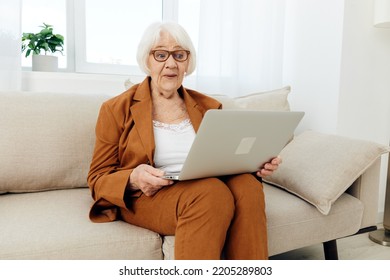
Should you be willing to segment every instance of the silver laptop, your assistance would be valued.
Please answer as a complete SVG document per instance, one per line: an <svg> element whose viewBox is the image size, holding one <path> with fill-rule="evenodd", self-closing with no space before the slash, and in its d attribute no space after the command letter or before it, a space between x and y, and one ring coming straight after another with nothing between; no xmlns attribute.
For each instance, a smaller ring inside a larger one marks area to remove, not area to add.
<svg viewBox="0 0 390 280"><path fill-rule="evenodd" d="M288 112L233 110L210 110L206 112L184 164L180 173L166 173L164 178L175 180L186 180L209 177L255 172L267 162L274 157L278 155L283 148L293 136L295 130L300 121L304 117L304 112Z"/></svg>

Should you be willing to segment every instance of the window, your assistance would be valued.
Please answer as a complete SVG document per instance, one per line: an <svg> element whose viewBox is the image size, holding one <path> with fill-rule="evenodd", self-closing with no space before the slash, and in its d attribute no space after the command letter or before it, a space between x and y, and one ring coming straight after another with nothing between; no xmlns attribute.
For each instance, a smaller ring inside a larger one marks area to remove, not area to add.
<svg viewBox="0 0 390 280"><path fill-rule="evenodd" d="M34 32L39 31L39 26L43 22L53 25L54 31L65 36L65 49L64 56L59 55L59 66L63 71L93 73L128 74L136 75L141 74L136 61L136 52L138 43L145 28L154 21L169 20L177 21L185 27L196 44L198 36L199 0L110 0L23 0L22 27L22 32ZM22 57L22 66L31 68L31 58L26 58Z"/></svg>
<svg viewBox="0 0 390 280"><path fill-rule="evenodd" d="M141 36L144 29L152 22L162 20L162 0L145 0L141 1L133 0L114 0L112 1L100 0L75 1L76 11L81 11L80 16L76 17L76 27L75 31L76 39L76 72L95 72L124 74L136 71L136 56L137 44Z"/></svg>

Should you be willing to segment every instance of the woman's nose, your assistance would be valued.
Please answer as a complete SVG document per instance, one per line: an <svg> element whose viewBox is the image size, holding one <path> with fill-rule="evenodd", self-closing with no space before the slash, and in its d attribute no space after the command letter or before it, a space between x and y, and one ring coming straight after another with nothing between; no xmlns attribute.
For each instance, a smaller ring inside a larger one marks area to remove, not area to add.
<svg viewBox="0 0 390 280"><path fill-rule="evenodd" d="M166 61L165 64L166 67L172 68L177 67L177 63L175 59L174 59L172 55L170 55Z"/></svg>

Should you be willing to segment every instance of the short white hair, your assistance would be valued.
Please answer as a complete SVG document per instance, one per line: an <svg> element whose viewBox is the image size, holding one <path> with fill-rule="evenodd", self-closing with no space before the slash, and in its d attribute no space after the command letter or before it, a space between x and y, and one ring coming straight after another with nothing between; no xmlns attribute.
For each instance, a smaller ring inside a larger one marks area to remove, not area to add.
<svg viewBox="0 0 390 280"><path fill-rule="evenodd" d="M194 71L196 67L196 54L194 46L191 39L188 34L182 26L177 23L173 22L156 22L147 27L139 43L137 53L137 61L142 71L149 75L151 74L150 70L148 66L148 61L150 53L153 47L157 42L160 38L162 30L171 35L181 47L186 50L190 51L190 55L188 59L188 67L186 75L190 75Z"/></svg>

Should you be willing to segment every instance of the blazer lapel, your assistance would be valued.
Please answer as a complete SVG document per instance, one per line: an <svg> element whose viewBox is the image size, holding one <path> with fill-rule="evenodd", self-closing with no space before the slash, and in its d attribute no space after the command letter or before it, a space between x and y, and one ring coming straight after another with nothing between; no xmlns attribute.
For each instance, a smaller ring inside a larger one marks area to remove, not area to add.
<svg viewBox="0 0 390 280"><path fill-rule="evenodd" d="M216 100L198 92L190 90L186 90L185 88L181 87L179 90L179 92L183 98L192 124L196 133L199 128L203 118L207 110L212 109L218 109L222 108L221 103Z"/></svg>
<svg viewBox="0 0 390 280"><path fill-rule="evenodd" d="M146 154L151 165L153 165L153 156L155 148L155 143L154 138L152 118L152 104L150 96L149 80L147 77L140 85L136 91L133 98L134 104L130 108L131 114L133 118L135 123L135 127L137 130L141 141L145 149Z"/></svg>
<svg viewBox="0 0 390 280"><path fill-rule="evenodd" d="M192 124L195 131L196 132L197 132L203 117L203 113L197 108L198 106L197 102L190 96L186 90L182 87L181 93L182 91L184 101Z"/></svg>

